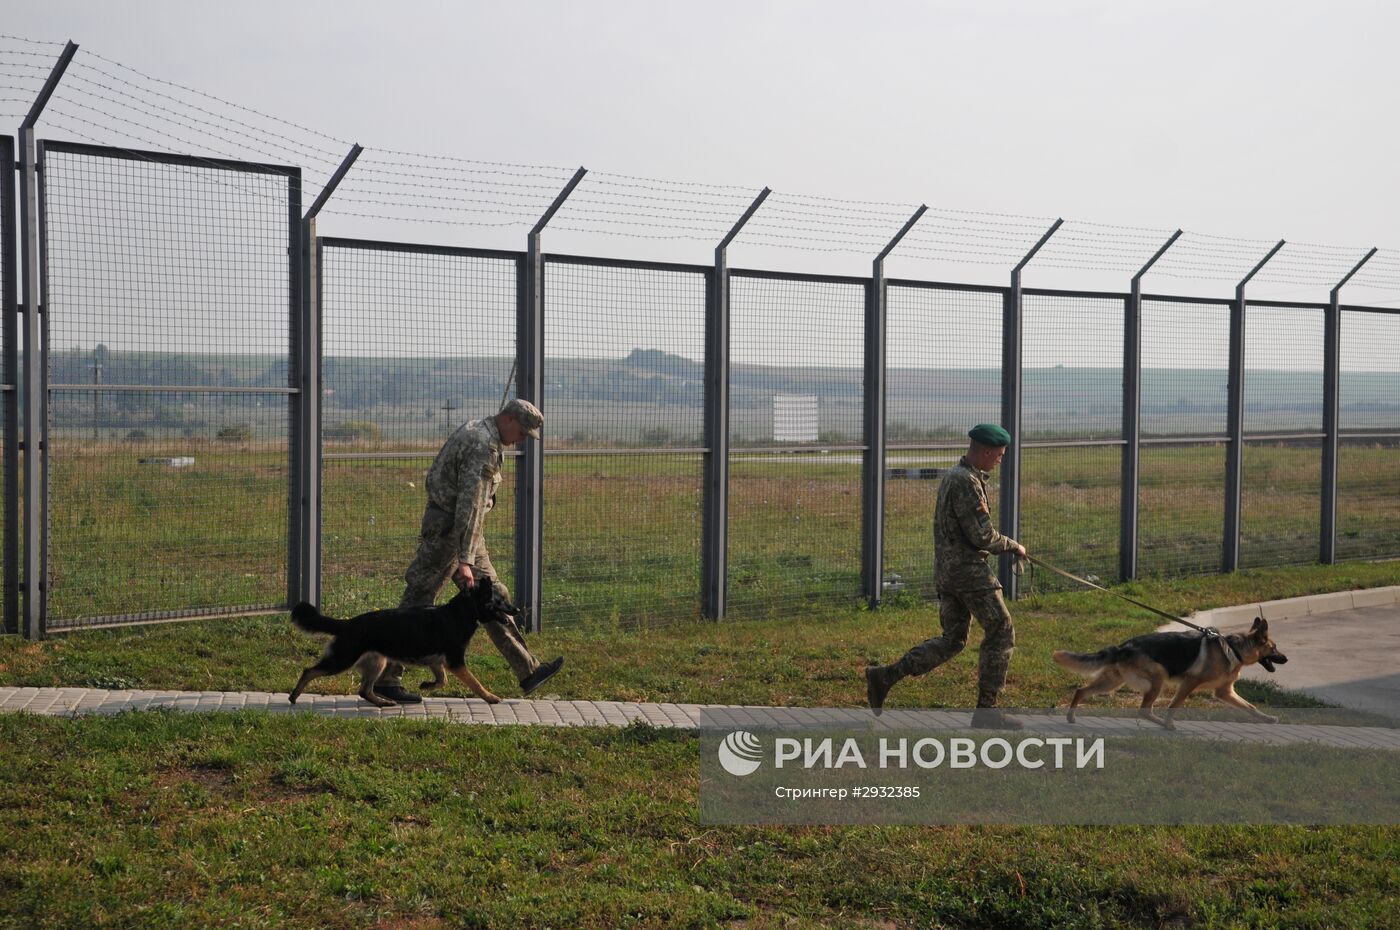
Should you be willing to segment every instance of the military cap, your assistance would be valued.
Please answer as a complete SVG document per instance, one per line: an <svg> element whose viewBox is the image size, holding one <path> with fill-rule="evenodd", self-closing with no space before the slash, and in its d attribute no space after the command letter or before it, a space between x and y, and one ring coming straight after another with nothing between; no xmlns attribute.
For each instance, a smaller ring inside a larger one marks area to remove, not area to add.
<svg viewBox="0 0 1400 930"><path fill-rule="evenodd" d="M1011 435L999 425L982 423L975 426L969 431L968 436L977 443L989 447L1005 447L1011 444Z"/></svg>
<svg viewBox="0 0 1400 930"><path fill-rule="evenodd" d="M499 413L512 415L525 431L526 435L536 439L541 439L541 428L543 424L543 415L537 407L528 401L518 398L514 398L504 405Z"/></svg>

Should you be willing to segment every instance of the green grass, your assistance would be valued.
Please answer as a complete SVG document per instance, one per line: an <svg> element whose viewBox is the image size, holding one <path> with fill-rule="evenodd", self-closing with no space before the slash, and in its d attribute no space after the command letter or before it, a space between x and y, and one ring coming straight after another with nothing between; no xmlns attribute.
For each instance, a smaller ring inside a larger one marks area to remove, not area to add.
<svg viewBox="0 0 1400 930"><path fill-rule="evenodd" d="M0 733L14 777L0 781L0 928L322 927L326 928L611 927L1198 927L1323 928L1395 925L1400 920L1399 837L1395 828L1217 827L1157 828L712 827L697 822L696 740L692 735L641 728L563 731L236 714L147 713L64 720L0 716Z"/></svg>
<svg viewBox="0 0 1400 930"><path fill-rule="evenodd" d="M103 615L278 603L286 598L287 478L285 454L257 444L172 442L56 444L52 477L51 619L56 627ZM699 611L701 509L699 455L550 456L545 471L544 614L551 622L589 625L695 619ZM841 456L806 455L735 457L731 472L729 593L734 616L791 615L833 599L854 599L859 587L860 465ZM347 611L396 600L415 544L424 498L423 475L434 449L414 459L328 459L325 470L323 592L331 610ZM1035 552L1073 571L1112 579L1117 573L1119 451L1092 448L1026 450L1022 540ZM1223 521L1222 448L1152 446L1143 454L1141 556L1144 573L1166 575L1213 573L1219 567ZM1252 443L1247 451L1242 556L1247 566L1307 562L1317 557L1319 450ZM1346 558L1400 554L1400 498L1394 449L1355 443L1343 448L1339 516L1339 552ZM931 588L933 481L888 481L886 568L925 593ZM486 531L497 569L509 581L512 571L513 467L509 467ZM141 456L194 453L196 466L177 470L137 463Z"/></svg>
<svg viewBox="0 0 1400 930"><path fill-rule="evenodd" d="M0 883L0 928L89 927L653 927L1381 927L1400 923L1400 831L1393 827L1123 827L1119 828L715 827L698 822L697 744L693 735L647 728L564 730L241 714L140 713L70 719L0 716L9 777L0 786ZM888 661L936 628L935 607L911 595L876 613L833 605L796 617L749 621L574 627L531 638L538 653L567 653L570 663L549 689L565 698L856 706L864 700L856 670L867 661ZM318 653L320 639L296 632L282 615L78 632L39 642L0 637L0 684L284 690ZM1013 605L1019 635L1006 700L1033 707L1061 703L1076 682L1048 659L1050 648L1094 648L1155 627L1155 617L1096 593L1034 593ZM1351 563L1139 582L1126 591L1176 612L1272 598L1400 583L1398 563ZM972 652L893 692L892 707L966 706L973 695L976 660ZM470 661L487 686L514 695L508 670L481 638ZM1275 707L1313 704L1263 686L1247 696ZM324 691L350 693L350 675L315 683Z"/></svg>
<svg viewBox="0 0 1400 930"><path fill-rule="evenodd" d="M868 662L889 662L938 629L936 605L907 594L897 603L873 612L836 604L774 619L674 623L660 617L654 624L563 626L530 637L532 649L542 656L566 654L569 664L548 689L564 698L814 706L857 706L865 700L857 671ZM324 639L296 631L284 614L68 633L40 642L0 637L0 684L172 689L285 691L319 654ZM1155 628L1157 617L1096 592L1040 592L1034 590L1013 605L1018 644L1004 700L1011 705L1042 707L1061 703L1077 680L1049 660L1053 648L1091 650ZM1136 582L1122 591L1174 613L1263 600L1400 583L1400 563L1349 563L1339 566L1249 570L1231 574ZM977 631L968 652L933 674L901 685L892 695L891 706L967 706L975 691ZM472 646L471 666L487 686L507 696L517 693L507 667L482 636ZM311 692L353 693L351 675L315 681ZM466 696L454 682L444 693ZM379 608L392 600L362 605Z"/></svg>

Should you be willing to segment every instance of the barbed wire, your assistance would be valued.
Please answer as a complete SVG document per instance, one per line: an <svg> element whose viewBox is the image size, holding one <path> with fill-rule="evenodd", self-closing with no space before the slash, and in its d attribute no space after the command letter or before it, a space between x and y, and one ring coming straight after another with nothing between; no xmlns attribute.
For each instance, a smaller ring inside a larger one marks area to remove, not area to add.
<svg viewBox="0 0 1400 930"><path fill-rule="evenodd" d="M340 163L351 144L338 136L146 72L82 47L51 100L44 121L86 142L138 146L161 152L302 166L309 199ZM384 222L503 228L532 225L560 192L574 168L382 148L367 148L325 209L325 213ZM639 239L718 242L758 194L758 186L672 179L594 170L565 202L551 229ZM878 253L915 212L914 202L871 200L774 190L740 233L737 244L870 256ZM894 255L915 260L1008 266L1020 261L1052 224L1054 217L932 205L901 241ZM1167 228L1069 219L1035 256L1030 268L1135 274L1173 234ZM1238 281L1267 255L1277 240L1192 231L1182 234L1148 272L1167 277ZM1355 267L1370 247L1290 241L1259 270L1256 280L1274 286L1331 287ZM0 114L23 115L63 44L0 34ZM1400 287L1400 253L1392 250L1374 255L1348 283L1356 288ZM225 181L238 190L236 176Z"/></svg>

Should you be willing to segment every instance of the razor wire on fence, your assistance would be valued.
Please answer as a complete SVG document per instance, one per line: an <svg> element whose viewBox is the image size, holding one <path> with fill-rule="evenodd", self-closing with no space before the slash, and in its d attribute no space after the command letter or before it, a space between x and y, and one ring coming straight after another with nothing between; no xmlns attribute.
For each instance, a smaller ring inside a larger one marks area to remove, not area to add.
<svg viewBox="0 0 1400 930"><path fill-rule="evenodd" d="M1400 253L1033 216L774 191L754 185L708 183L375 148L348 159L349 141L80 50L43 109L43 170L20 173L35 188L41 274L23 311L47 313L42 352L45 422L26 423L43 463L43 489L19 487L17 332L7 324L4 433L7 540L19 539L19 495L48 492L46 583L40 596L52 629L284 606L304 591L321 591L333 612L388 605L399 595L426 502L423 476L442 442L460 423L494 413L520 374L534 285L542 307L539 403L547 414L541 488L512 454L485 532L501 580L519 579L516 502L543 506L537 615L548 625L645 626L699 617L711 549L701 544L707 514L725 513L727 614L737 617L791 615L806 606L933 594L931 525L937 480L963 454L970 425L1002 418L1004 387L1020 393L1021 432L1009 450L1020 515L1003 527L1044 558L1105 582L1127 571L1156 576L1220 571L1233 514L1245 567L1326 560L1329 515L1335 515L1335 558L1400 556L1400 310ZM877 255L902 228L897 258L970 275L1021 268L1118 280L1244 282L1270 293L1247 301L1233 333L1231 299L1048 288L894 279L877 301L874 278L791 271L726 270L722 280L710 264L515 251L548 221L549 234L707 252L723 241L815 262ZM0 120L29 112L63 47L0 35ZM329 197L320 221L375 234L306 240L298 177ZM14 300L19 228L5 187L2 288ZM883 382L885 448L871 448L866 391ZM883 512L863 512L863 468L883 463ZM864 350L872 314L884 306L885 354L876 373ZM19 551L6 543L6 623L15 625ZM320 415L310 460L297 454L306 406ZM726 397L727 441L712 449L705 430ZM466 235L504 249L410 244ZM1240 509L1230 499L1230 452L1241 453ZM718 343L729 375L719 386L706 362ZM706 486L715 455L725 456L727 484ZM1338 305L1340 281L1375 300ZM1334 362L1326 355L1332 319L1341 335ZM1333 304L1291 300L1333 288ZM867 539L883 540L878 560L862 558ZM28 526L25 545L42 547L41 527ZM1001 482L988 485L998 520Z"/></svg>

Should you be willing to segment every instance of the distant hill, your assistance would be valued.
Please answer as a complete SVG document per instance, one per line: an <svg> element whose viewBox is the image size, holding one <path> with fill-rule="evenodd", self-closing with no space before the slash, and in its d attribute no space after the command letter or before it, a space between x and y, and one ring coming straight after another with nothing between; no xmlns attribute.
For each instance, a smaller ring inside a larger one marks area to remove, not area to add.
<svg viewBox="0 0 1400 930"><path fill-rule="evenodd" d="M148 427L200 429L267 414L278 404L265 395L103 393L95 407L90 386L99 383L236 388L286 387L288 360L272 356L111 351L52 352L50 382L83 387L57 396L50 410L58 427L91 426L95 408L105 429ZM635 438L649 420L651 431L681 445L699 443L705 374L701 362L653 349L638 349L619 359L549 358L546 367L545 404L556 435L606 440ZM431 358L371 358L335 356L323 359L325 421L382 421L387 435L404 431L439 436L445 423L486 413L499 403L514 361L505 357ZM731 367L731 409L736 438L758 441L771 436L771 411L775 394L815 395L819 400L820 426L828 442L860 442L863 373L856 368L737 364ZM888 372L888 420L892 442L960 437L967 423L999 417L1000 373L990 369L891 368ZM1058 368L1027 369L1023 385L1026 436L1116 436L1121 418L1121 373L1115 369ZM1215 369L1149 369L1144 372L1142 406L1145 432L1224 431L1226 372ZM1247 375L1247 416L1251 429L1308 429L1321 427L1321 376L1317 373L1254 371ZM1344 428L1400 428L1400 374L1366 372L1342 375Z"/></svg>

